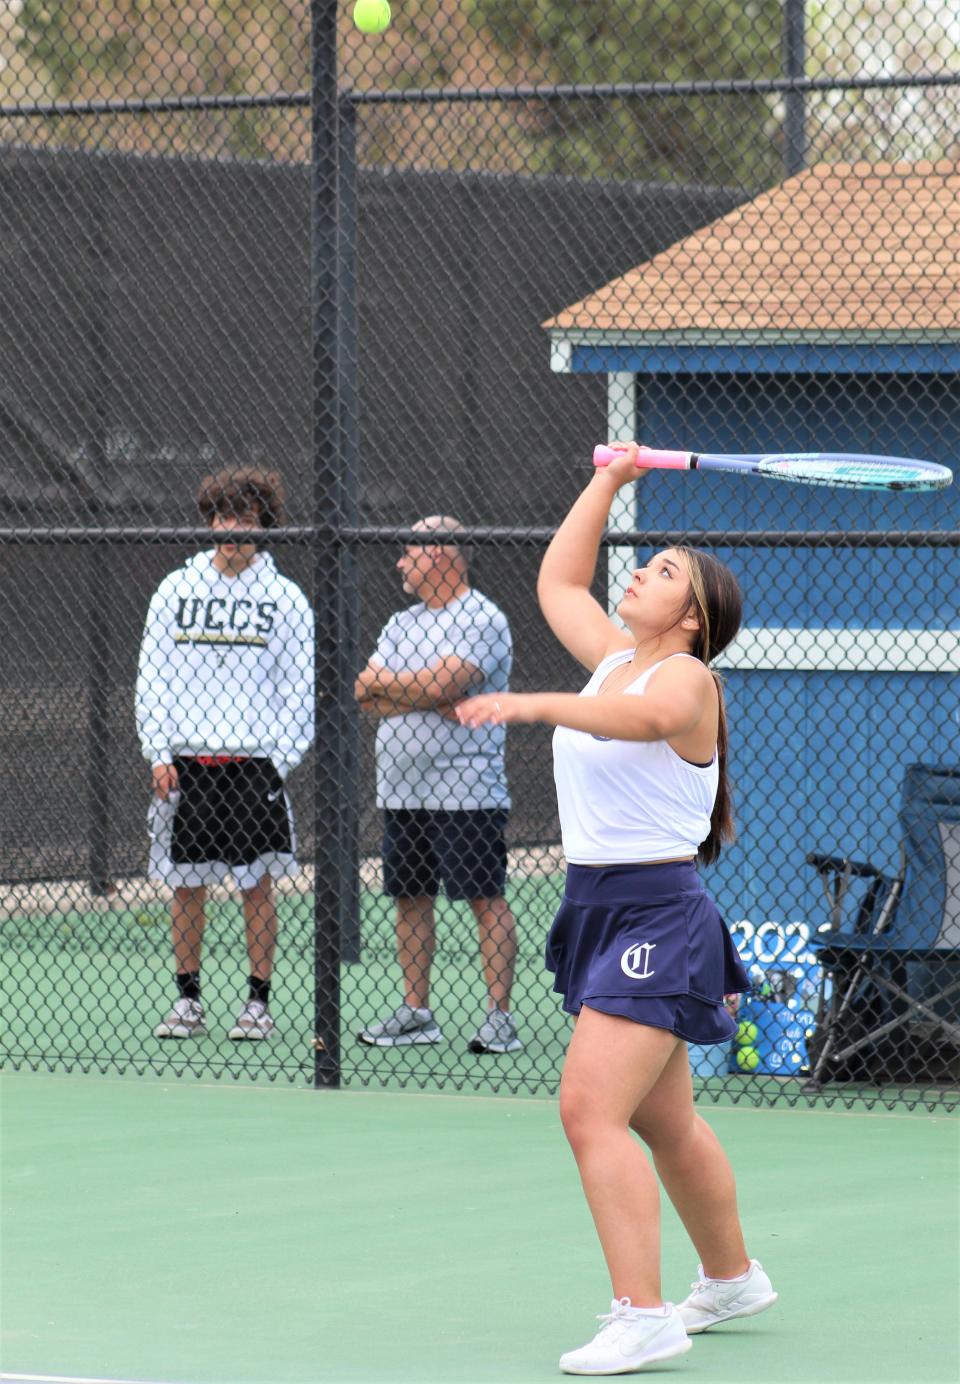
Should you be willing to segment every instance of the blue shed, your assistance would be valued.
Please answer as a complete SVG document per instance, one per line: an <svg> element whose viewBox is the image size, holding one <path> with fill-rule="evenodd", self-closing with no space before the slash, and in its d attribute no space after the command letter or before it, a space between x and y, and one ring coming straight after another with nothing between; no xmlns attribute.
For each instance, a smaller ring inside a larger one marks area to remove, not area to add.
<svg viewBox="0 0 960 1384"><path fill-rule="evenodd" d="M607 439L636 437L660 447L713 452L812 450L871 452L923 457L957 468L960 457L960 165L953 163L814 165L614 281L546 322L555 372L603 372L607 378ZM956 548L906 544L887 546L718 548L742 580L745 600L744 628L725 658L739 839L712 872L711 883L729 920L820 923L826 915L819 884L803 857L816 848L896 867L900 837L896 814L906 764L960 761L960 556ZM699 530L927 531L960 529L960 485L932 495L884 495L719 476L656 473L612 519L618 529ZM634 553L615 549L608 580L617 591Z"/></svg>

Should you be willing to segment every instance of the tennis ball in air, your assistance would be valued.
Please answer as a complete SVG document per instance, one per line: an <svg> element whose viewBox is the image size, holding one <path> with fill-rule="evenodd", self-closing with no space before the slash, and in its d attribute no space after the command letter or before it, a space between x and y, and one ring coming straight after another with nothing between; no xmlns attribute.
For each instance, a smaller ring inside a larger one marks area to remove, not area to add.
<svg viewBox="0 0 960 1384"><path fill-rule="evenodd" d="M760 1056L756 1049L752 1047L742 1047L736 1053L736 1058L738 1066L743 1070L750 1071L756 1070L760 1063Z"/></svg>
<svg viewBox="0 0 960 1384"><path fill-rule="evenodd" d="M740 1046L749 1047L754 1044L758 1036L758 1030L757 1025L751 1022L744 1021L738 1024L736 1036L736 1043Z"/></svg>
<svg viewBox="0 0 960 1384"><path fill-rule="evenodd" d="M356 28L366 34L378 34L384 32L390 24L391 18L391 7L387 0L356 0L353 10L353 18Z"/></svg>

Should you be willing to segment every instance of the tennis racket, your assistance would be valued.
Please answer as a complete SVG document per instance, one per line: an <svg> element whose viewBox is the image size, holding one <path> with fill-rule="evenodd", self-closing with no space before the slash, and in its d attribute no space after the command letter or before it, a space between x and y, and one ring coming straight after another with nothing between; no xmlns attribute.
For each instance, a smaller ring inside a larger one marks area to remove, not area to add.
<svg viewBox="0 0 960 1384"><path fill-rule="evenodd" d="M679 451L643 450L636 461L639 468L711 471L756 475L803 484L845 488L899 491L923 491L943 489L951 484L953 477L950 468L926 461L887 456L823 452L768 454L701 454ZM599 444L594 450L593 461L596 467L608 466L620 453L619 448Z"/></svg>

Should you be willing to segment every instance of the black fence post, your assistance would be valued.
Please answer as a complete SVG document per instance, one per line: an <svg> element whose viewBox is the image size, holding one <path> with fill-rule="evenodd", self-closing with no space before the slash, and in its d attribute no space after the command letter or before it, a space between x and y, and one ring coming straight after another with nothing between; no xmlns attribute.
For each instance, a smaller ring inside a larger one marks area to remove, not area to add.
<svg viewBox="0 0 960 1384"><path fill-rule="evenodd" d="M806 159L806 93L801 88L785 92L784 147L784 164L786 177L804 170ZM788 78L804 79L805 74L806 52L805 21L805 0L785 0L783 42L784 75Z"/></svg>
<svg viewBox="0 0 960 1384"><path fill-rule="evenodd" d="M108 728L110 685L110 591L105 570L106 554L96 549L88 554L86 580L86 633L88 708L86 756L87 775L86 790L88 826L88 883L92 895L104 897L110 892L109 849L110 824L109 799L111 785L108 746ZM109 363L108 320L110 298L108 240L103 171L98 170L94 177L90 225L90 265L91 310L88 329L88 388L89 432L86 440L90 483L97 491L95 504L101 511L106 481L106 432L109 424L107 397L111 376Z"/></svg>
<svg viewBox="0 0 960 1384"><path fill-rule="evenodd" d="M339 423L341 511L344 524L351 527L359 524L358 428L358 321L357 266L358 211L357 106L349 96L339 101L337 190L338 194L337 252L335 289L337 304L337 359L336 388ZM343 734L340 759L342 779L338 818L341 835L341 962L352 963L360 960L359 787L359 722L351 701L343 710ZM359 554L355 544L340 546L340 654L342 667L349 680L358 669L359 631ZM350 679L341 693L353 686Z"/></svg>
<svg viewBox="0 0 960 1384"><path fill-rule="evenodd" d="M314 834L314 1086L331 1088L340 1085L340 934L344 880L351 862L344 860L338 819L343 791L343 751L347 726L340 625L343 591L343 565L339 531L342 527L341 440L337 376L338 361L337 230L337 0L311 0L312 154L311 175L311 287L313 495L314 523L319 530L314 553L314 594L317 628L315 660L316 742L313 806Z"/></svg>

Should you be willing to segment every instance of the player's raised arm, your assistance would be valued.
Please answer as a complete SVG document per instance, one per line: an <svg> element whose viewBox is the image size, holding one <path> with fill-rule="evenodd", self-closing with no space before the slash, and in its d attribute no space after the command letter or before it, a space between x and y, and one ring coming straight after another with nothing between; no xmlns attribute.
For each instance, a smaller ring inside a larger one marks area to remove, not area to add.
<svg viewBox="0 0 960 1384"><path fill-rule="evenodd" d="M631 443L624 445L623 455L603 469L598 468L555 534L543 558L538 579L537 594L544 616L557 638L578 661L592 671L603 658L614 650L632 646L631 638L611 620L589 590L595 571L601 536L606 526L613 497L621 486L634 483L644 472L637 468L638 447Z"/></svg>

